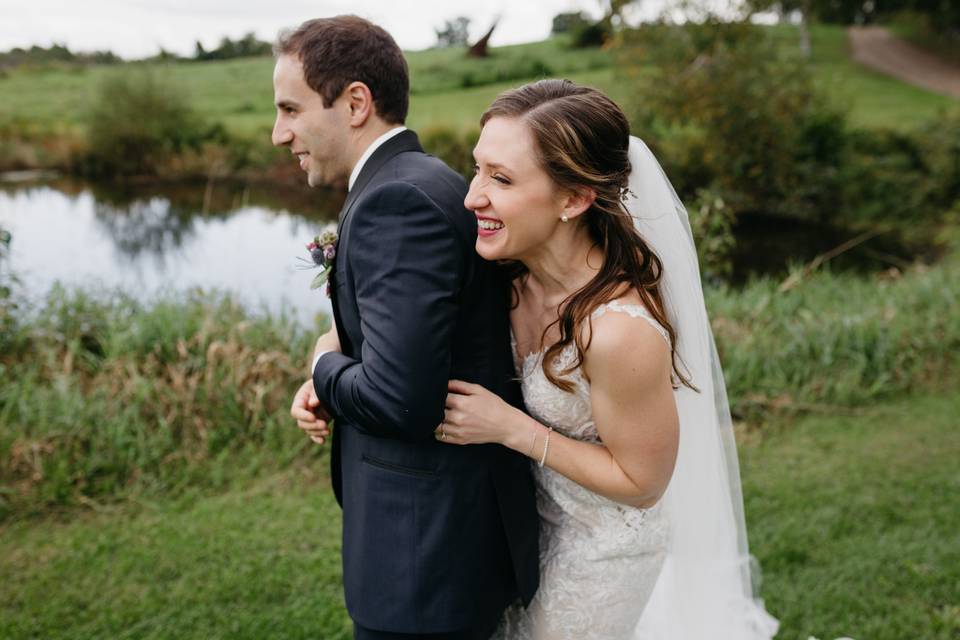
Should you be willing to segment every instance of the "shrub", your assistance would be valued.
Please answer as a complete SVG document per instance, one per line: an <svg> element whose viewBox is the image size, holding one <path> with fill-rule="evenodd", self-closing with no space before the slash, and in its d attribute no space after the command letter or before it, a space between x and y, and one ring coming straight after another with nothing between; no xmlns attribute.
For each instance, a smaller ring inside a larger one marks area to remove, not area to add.
<svg viewBox="0 0 960 640"><path fill-rule="evenodd" d="M205 124L191 106L187 98L173 83L151 70L141 68L110 76L103 83L86 118L89 153L86 168L88 172L99 175L133 175L156 174L175 156L189 152L199 153L205 142L225 142L226 136L222 126Z"/></svg>
<svg viewBox="0 0 960 640"><path fill-rule="evenodd" d="M838 168L845 135L844 117L824 103L813 91L811 77L802 60L786 58L761 28L748 24L711 21L701 24L672 25L663 23L645 26L627 35L626 54L638 64L654 63L638 102L636 120L642 132L662 153L663 161L683 198L691 200L699 189L709 189L720 194L735 213L758 212L816 219L825 214L825 203L836 200Z"/></svg>
<svg viewBox="0 0 960 640"><path fill-rule="evenodd" d="M612 39L612 31L608 22L604 21L599 21L594 23L586 22L575 25L571 28L572 38L572 47L577 48L601 47Z"/></svg>
<svg viewBox="0 0 960 640"><path fill-rule="evenodd" d="M469 181L473 177L474 169L473 149L479 138L479 129L473 129L459 130L442 126L434 126L420 131L420 138L424 150L442 160Z"/></svg>
<svg viewBox="0 0 960 640"><path fill-rule="evenodd" d="M708 190L700 190L689 209L690 226L695 240L702 277L705 281L713 283L728 279L733 273L732 254L735 244L733 233L733 214L720 195Z"/></svg>

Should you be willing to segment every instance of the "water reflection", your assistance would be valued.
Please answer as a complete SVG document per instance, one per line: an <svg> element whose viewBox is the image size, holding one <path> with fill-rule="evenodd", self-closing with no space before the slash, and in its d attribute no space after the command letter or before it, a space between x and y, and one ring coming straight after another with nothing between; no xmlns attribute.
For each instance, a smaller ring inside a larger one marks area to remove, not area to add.
<svg viewBox="0 0 960 640"><path fill-rule="evenodd" d="M276 314L287 306L301 321L312 322L318 312L329 313L329 301L321 292L308 290L314 272L298 270L298 256L307 257L303 246L322 224L336 219L344 195L298 186L247 185L235 183L201 184L95 185L70 179L35 183L0 183L0 224L14 233L10 254L11 267L35 299L45 295L53 283L120 288L145 300L163 291L182 291L196 287L231 291L250 308L265 308ZM744 215L735 228L734 281L741 282L753 274L782 274L790 262L804 263L852 238L857 232L777 218ZM888 231L831 260L831 268L873 271L905 266L917 258L935 260L937 247L908 243Z"/></svg>
<svg viewBox="0 0 960 640"><path fill-rule="evenodd" d="M146 300L163 292L196 288L230 290L249 307L278 313L286 307L304 322L312 322L318 312L329 313L329 302L320 292L308 290L313 273L296 269L298 256L305 256L304 245L320 225L336 218L343 196L318 190L295 188L278 189L238 184L177 184L119 187L70 181L0 185L0 223L14 234L9 265L17 273L31 298L40 299L57 280L68 286L89 286L121 289Z"/></svg>

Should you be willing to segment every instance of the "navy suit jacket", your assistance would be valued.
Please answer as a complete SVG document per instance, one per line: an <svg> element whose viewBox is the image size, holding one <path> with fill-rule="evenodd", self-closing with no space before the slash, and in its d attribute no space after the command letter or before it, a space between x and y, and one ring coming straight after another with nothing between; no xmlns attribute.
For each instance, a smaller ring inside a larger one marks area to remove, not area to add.
<svg viewBox="0 0 960 640"><path fill-rule="evenodd" d="M343 512L343 563L345 600L350 617L366 628L404 633L440 633L489 625L517 596L529 604L539 580L536 508L529 459L499 445L451 445L436 441L434 431L443 419L448 380L454 378L480 384L516 406L522 406L509 340L509 284L475 250L477 227L475 216L464 208L465 181L442 162L424 153L413 131L403 131L380 146L363 167L341 213L337 253L331 277L332 306L342 351L321 356L312 375L316 392L335 419L331 455L332 485Z"/></svg>

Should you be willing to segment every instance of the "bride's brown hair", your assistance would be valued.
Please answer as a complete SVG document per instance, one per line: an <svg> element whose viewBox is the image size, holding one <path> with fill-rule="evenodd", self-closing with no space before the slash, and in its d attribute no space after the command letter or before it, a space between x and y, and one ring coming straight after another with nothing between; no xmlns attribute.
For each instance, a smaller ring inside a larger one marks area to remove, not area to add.
<svg viewBox="0 0 960 640"><path fill-rule="evenodd" d="M481 127L494 117L515 118L523 122L533 134L538 163L558 188L573 191L587 187L596 193L595 200L586 212L577 218L575 224L584 225L595 245L602 249L604 257L599 273L586 285L560 303L558 318L543 331L542 342L553 325L559 324L560 340L548 348L542 364L545 375L551 383L568 392L573 390L572 382L561 378L581 366L592 335L584 342L584 324L589 327L591 313L602 304L618 297L626 284L638 292L646 308L669 335L674 382L691 386L687 377L680 371L676 349L676 333L666 316L659 286L663 264L641 237L623 203L631 167L629 159L629 122L620 107L598 90L577 85L567 80L548 79L539 81L502 93L481 116ZM526 267L517 261L504 262L513 283L513 305L518 303L518 284L528 273ZM551 366L563 349L573 342L577 347L577 359L556 375Z"/></svg>

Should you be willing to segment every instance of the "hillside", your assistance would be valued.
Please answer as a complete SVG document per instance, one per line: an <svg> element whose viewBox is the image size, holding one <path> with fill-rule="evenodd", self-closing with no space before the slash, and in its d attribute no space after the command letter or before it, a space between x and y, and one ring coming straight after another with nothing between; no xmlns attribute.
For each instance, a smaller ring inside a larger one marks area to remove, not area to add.
<svg viewBox="0 0 960 640"><path fill-rule="evenodd" d="M77 129L93 95L105 77L131 68L170 77L193 101L198 110L212 121L222 122L231 132L256 138L269 132L272 121L271 57L209 62L143 65L12 71L0 77L0 132L57 133ZM600 87L626 103L635 98L615 73L611 54L607 50L571 50L563 39L555 38L540 42L495 48L489 60L468 60L460 50L432 50L408 52L412 83L410 124L415 128L437 125L471 127L485 106L502 90L526 80L549 76L561 76ZM813 66L818 83L835 100L848 107L853 124L866 127L909 127L936 117L941 110L957 105L957 101L907 84L862 67L851 59L844 28L820 25L813 30ZM771 27L770 34L786 47L797 47L798 38L794 27Z"/></svg>

